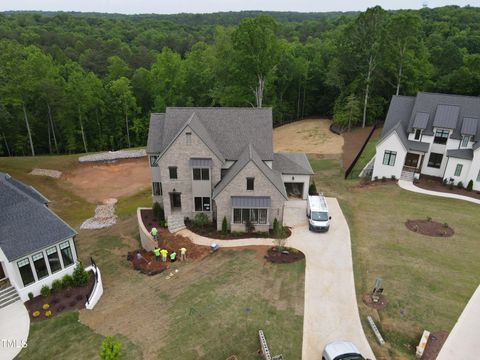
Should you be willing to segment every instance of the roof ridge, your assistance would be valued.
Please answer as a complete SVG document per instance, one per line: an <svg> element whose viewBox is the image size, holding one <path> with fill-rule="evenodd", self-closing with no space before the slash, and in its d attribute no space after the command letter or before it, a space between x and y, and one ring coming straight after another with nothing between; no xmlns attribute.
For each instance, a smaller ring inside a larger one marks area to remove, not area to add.
<svg viewBox="0 0 480 360"><path fill-rule="evenodd" d="M418 94L433 95L449 96L458 97L463 97L472 98L480 100L480 96L469 95L453 94L438 93L434 92L429 92L421 91L416 93L418 97Z"/></svg>
<svg viewBox="0 0 480 360"><path fill-rule="evenodd" d="M207 107L209 106L203 107L193 107L195 106L188 107L174 106L168 107L165 108L168 109L216 109L220 110L225 109L232 109L239 110L239 109L256 111L261 110L270 110L274 108L272 107L260 107L262 108L256 107L232 107L234 106L228 107L217 107L213 106Z"/></svg>

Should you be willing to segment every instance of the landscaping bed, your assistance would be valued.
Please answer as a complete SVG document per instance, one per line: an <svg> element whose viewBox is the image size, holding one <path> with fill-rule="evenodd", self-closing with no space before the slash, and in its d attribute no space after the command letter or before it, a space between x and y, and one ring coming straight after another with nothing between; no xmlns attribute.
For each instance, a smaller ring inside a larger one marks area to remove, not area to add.
<svg viewBox="0 0 480 360"><path fill-rule="evenodd" d="M453 236L454 230L445 223L441 223L433 221L430 217L426 219L410 220L405 221L405 226L410 230L424 235L436 237L448 237Z"/></svg>
<svg viewBox="0 0 480 360"><path fill-rule="evenodd" d="M29 313L30 319L32 322L46 319L54 317L66 311L85 309L85 304L94 286L94 276L92 272L89 272L89 276L88 285L81 287L75 287L52 291L51 294L45 297L41 295L35 297L24 303ZM41 314L35 318L32 314L37 311ZM41 308L46 304L48 304L48 309ZM46 311L50 311L50 316L45 315Z"/></svg>
<svg viewBox="0 0 480 360"><path fill-rule="evenodd" d="M291 263L305 259L305 255L300 251L296 249L292 248L285 247L281 249L278 247L273 247L267 250L267 255L265 255L265 259L273 263Z"/></svg>
<svg viewBox="0 0 480 360"><path fill-rule="evenodd" d="M469 191L463 188L460 188L457 186L452 185L443 183L442 178L434 177L426 175L421 175L419 180L415 180L414 184L418 187L428 190L436 191L460 195L478 199L480 200L480 192L476 191ZM469 184L463 184L463 186L467 186Z"/></svg>

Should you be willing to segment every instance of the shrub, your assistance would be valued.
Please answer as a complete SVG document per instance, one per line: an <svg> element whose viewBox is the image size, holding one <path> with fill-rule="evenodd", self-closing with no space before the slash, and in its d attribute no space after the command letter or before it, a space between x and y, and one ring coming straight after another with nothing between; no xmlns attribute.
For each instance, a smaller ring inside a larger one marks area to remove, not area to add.
<svg viewBox="0 0 480 360"><path fill-rule="evenodd" d="M317 191L315 182L312 179L312 182L309 187L309 195L318 195L318 192Z"/></svg>
<svg viewBox="0 0 480 360"><path fill-rule="evenodd" d="M39 316L40 315L40 311L34 311L32 314L33 317L35 318Z"/></svg>
<svg viewBox="0 0 480 360"><path fill-rule="evenodd" d="M459 189L463 189L464 187L462 182L460 180L457 184L457 186Z"/></svg>
<svg viewBox="0 0 480 360"><path fill-rule="evenodd" d="M273 230L272 228L274 238L281 238L283 234L283 230L280 224L277 219L278 218L275 218L273 224Z"/></svg>
<svg viewBox="0 0 480 360"><path fill-rule="evenodd" d="M40 292L43 297L47 297L49 296L51 292L49 287L47 286L49 285L43 285L41 288Z"/></svg>
<svg viewBox="0 0 480 360"><path fill-rule="evenodd" d="M222 225L221 232L222 235L226 236L228 231L228 225L227 220L225 215L222 221Z"/></svg>
<svg viewBox="0 0 480 360"><path fill-rule="evenodd" d="M210 220L209 220L208 216L204 213L197 213L194 218L193 222L195 226L203 228L204 227L208 224Z"/></svg>
<svg viewBox="0 0 480 360"><path fill-rule="evenodd" d="M428 216L427 217L427 221L430 222L432 221L432 218Z"/></svg>
<svg viewBox="0 0 480 360"><path fill-rule="evenodd" d="M386 177L384 175L381 179L382 182L385 182L386 181Z"/></svg>
<svg viewBox="0 0 480 360"><path fill-rule="evenodd" d="M28 295L28 297L30 300L33 299L34 296L32 292L29 292Z"/></svg>
<svg viewBox="0 0 480 360"><path fill-rule="evenodd" d="M374 179L374 181L378 181L379 177L378 179L378 176L375 176Z"/></svg>
<svg viewBox="0 0 480 360"><path fill-rule="evenodd" d="M50 307L50 305L46 303L42 305L42 309L44 310L48 310Z"/></svg>
<svg viewBox="0 0 480 360"><path fill-rule="evenodd" d="M45 313L45 317L51 317L52 313L51 310L47 310Z"/></svg>
<svg viewBox="0 0 480 360"><path fill-rule="evenodd" d="M73 285L73 279L71 275L67 274L63 276L62 281L62 288L65 289L71 288Z"/></svg>
<svg viewBox="0 0 480 360"><path fill-rule="evenodd" d="M448 223L444 223L443 226L444 228L448 228L449 227Z"/></svg>
<svg viewBox="0 0 480 360"><path fill-rule="evenodd" d="M469 191L472 191L473 189L473 180L470 180L468 183L467 188L465 188Z"/></svg>
<svg viewBox="0 0 480 360"><path fill-rule="evenodd" d="M59 279L57 279L52 282L52 289L55 293L56 292L62 289L62 281Z"/></svg>
<svg viewBox="0 0 480 360"><path fill-rule="evenodd" d="M157 202L156 202L153 204L152 211L155 218L159 223L165 220L165 217L164 210L161 205Z"/></svg>
<svg viewBox="0 0 480 360"><path fill-rule="evenodd" d="M443 180L443 184L446 185L447 185L448 180L446 179L448 178L444 178Z"/></svg>
<svg viewBox="0 0 480 360"><path fill-rule="evenodd" d="M122 355L121 349L122 345L119 341L116 340L112 337L107 336L103 341L101 347L99 354L99 357L104 360L114 360L119 359Z"/></svg>
<svg viewBox="0 0 480 360"><path fill-rule="evenodd" d="M392 175L391 178L391 180L395 181L396 180L396 176L394 175Z"/></svg>
<svg viewBox="0 0 480 360"><path fill-rule="evenodd" d="M73 273L72 280L72 285L75 287L82 287L87 285L88 284L89 276L88 272L86 272L81 263L80 261L76 266Z"/></svg>

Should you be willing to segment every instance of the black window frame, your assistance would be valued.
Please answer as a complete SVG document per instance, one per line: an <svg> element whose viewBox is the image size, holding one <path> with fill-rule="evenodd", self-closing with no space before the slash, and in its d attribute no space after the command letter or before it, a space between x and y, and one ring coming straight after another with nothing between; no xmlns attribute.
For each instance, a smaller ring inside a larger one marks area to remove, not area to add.
<svg viewBox="0 0 480 360"><path fill-rule="evenodd" d="M49 272L43 251L38 253L32 255L32 257L33 269L34 267L37 277L38 280L44 279L50 275Z"/></svg>
<svg viewBox="0 0 480 360"><path fill-rule="evenodd" d="M61 243L59 246L63 264L64 268L65 268L74 264L75 262L73 255L73 254L69 240L65 242ZM65 260L67 257L67 260L72 261L67 264ZM68 255L70 255L70 258L68 258Z"/></svg>
<svg viewBox="0 0 480 360"><path fill-rule="evenodd" d="M24 287L25 287L32 284L36 282L31 263L29 258L24 258L24 259L17 261L17 267ZM32 276L31 277L31 281L26 283L25 281L24 274ZM29 274L22 271L22 269L27 269L29 270ZM20 263L26 262L24 265L20 265Z"/></svg>
<svg viewBox="0 0 480 360"><path fill-rule="evenodd" d="M444 145L447 143L449 135L449 130L443 129L436 129L435 131L434 138L433 142L436 144L440 144Z"/></svg>
<svg viewBox="0 0 480 360"><path fill-rule="evenodd" d="M421 135L422 131L421 129L415 129L414 139L416 140L420 140L421 139Z"/></svg>
<svg viewBox="0 0 480 360"><path fill-rule="evenodd" d="M198 181L209 181L210 179L210 169L205 167L194 167L192 170L192 172L193 180Z"/></svg>
<svg viewBox="0 0 480 360"><path fill-rule="evenodd" d="M255 188L254 182L255 184L255 178L253 177L247 177L246 180L246 190L249 191L254 191L254 186Z"/></svg>
<svg viewBox="0 0 480 360"><path fill-rule="evenodd" d="M237 224L245 224L248 220L253 224L257 224L264 225L268 224L268 208L233 208L233 216L232 223Z"/></svg>
<svg viewBox="0 0 480 360"><path fill-rule="evenodd" d="M152 182L152 195L155 196L162 196L163 194L162 186L161 182Z"/></svg>
<svg viewBox="0 0 480 360"><path fill-rule="evenodd" d="M437 153L431 152L428 160L427 167L439 169L441 166L443 159L443 157L444 155L440 153ZM432 159L432 157L435 158L437 159ZM438 160L438 159L440 159L439 163Z"/></svg>
<svg viewBox="0 0 480 360"><path fill-rule="evenodd" d="M49 264L50 270L52 274L62 270L62 265L59 252L56 246L52 246L54 247L47 248L45 252L46 252L47 260ZM56 258L52 256L52 255L56 255ZM55 265L58 264L58 267ZM53 252L51 251L54 250Z"/></svg>
<svg viewBox="0 0 480 360"><path fill-rule="evenodd" d="M210 197L194 197L194 206L195 212L210 212L211 210L211 201Z"/></svg>
<svg viewBox="0 0 480 360"><path fill-rule="evenodd" d="M386 150L384 152L383 163L382 161L383 165L391 166L395 166L397 152L396 151ZM390 163L392 160L393 158L393 162L391 165Z"/></svg>
<svg viewBox="0 0 480 360"><path fill-rule="evenodd" d="M178 179L178 174L177 167L175 166L170 166L169 168L168 166L169 172L169 177L171 180Z"/></svg>
<svg viewBox="0 0 480 360"><path fill-rule="evenodd" d="M158 167L158 162L159 156L157 155L150 155L149 158L150 163L150 167Z"/></svg>

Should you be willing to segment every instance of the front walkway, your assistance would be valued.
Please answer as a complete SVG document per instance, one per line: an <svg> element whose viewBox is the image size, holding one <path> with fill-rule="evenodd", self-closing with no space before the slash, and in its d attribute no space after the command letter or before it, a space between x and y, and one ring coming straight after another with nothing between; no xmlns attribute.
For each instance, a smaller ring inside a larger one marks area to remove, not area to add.
<svg viewBox="0 0 480 360"><path fill-rule="evenodd" d="M292 234L286 245L302 250L306 257L305 290L305 299L302 356L302 360L316 360L321 359L323 350L326 344L335 340L344 340L353 342L366 358L375 359L362 327L360 320L356 298L353 271L350 236L348 225L336 198L327 198L330 213L332 217L330 231L322 234L310 232L307 225L304 221L292 229ZM201 245L209 245L214 241L222 247L230 247L256 245L274 245L274 239L256 238L233 240L213 240L193 233L188 230L181 230L179 234L188 237L195 243ZM296 209L299 213L293 215L295 219L300 219L300 211L305 217L305 208L300 206Z"/></svg>
<svg viewBox="0 0 480 360"><path fill-rule="evenodd" d="M22 345L27 343L30 325L30 320L29 315L22 301L20 300L0 309L0 360L10 360L15 358L22 349Z"/></svg>
<svg viewBox="0 0 480 360"><path fill-rule="evenodd" d="M466 196L461 195L442 192L427 190L416 186L410 181L402 180L398 180L398 184L401 188L406 190L423 194L435 196L448 198L462 200L470 202L477 204L480 204L480 200L476 199Z"/></svg>

